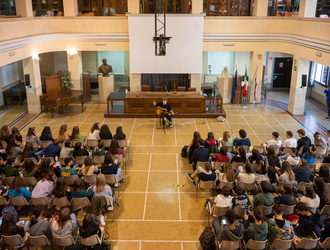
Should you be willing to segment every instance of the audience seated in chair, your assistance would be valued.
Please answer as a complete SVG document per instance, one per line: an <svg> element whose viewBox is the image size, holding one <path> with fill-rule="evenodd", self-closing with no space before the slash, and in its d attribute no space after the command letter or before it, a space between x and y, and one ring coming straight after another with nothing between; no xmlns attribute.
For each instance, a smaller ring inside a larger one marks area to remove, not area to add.
<svg viewBox="0 0 330 250"><path fill-rule="evenodd" d="M193 168L195 171L196 169L196 165L198 161L204 162L208 161L210 156L210 150L204 147L205 143L206 142L202 139L199 139L198 142L198 148L195 149L192 156Z"/></svg>
<svg viewBox="0 0 330 250"><path fill-rule="evenodd" d="M254 207L253 212L249 211L248 214L244 214L244 228L245 226L244 235L244 239L246 243L250 239L257 241L263 241L267 239L268 231L268 225L263 219L264 216L261 208L257 207ZM251 217L250 219L254 219L254 223L250 223L249 219L249 217Z"/></svg>
<svg viewBox="0 0 330 250"><path fill-rule="evenodd" d="M216 155L216 161L219 162L230 162L230 158L227 154L228 152L228 148L226 146L222 146L220 149L219 153L217 154Z"/></svg>
<svg viewBox="0 0 330 250"><path fill-rule="evenodd" d="M298 184L301 182L308 182L306 183L313 181L314 177L314 176L309 169L308 167L307 169L307 163L305 159L300 159L298 165L298 167L293 170L294 174L295 174L296 180Z"/></svg>
<svg viewBox="0 0 330 250"><path fill-rule="evenodd" d="M250 147L251 145L250 139L245 137L247 136L247 134L245 130L241 129L240 128L239 133L240 138L235 138L233 141L233 147L234 145L236 149L237 147L241 146L245 146Z"/></svg>
<svg viewBox="0 0 330 250"><path fill-rule="evenodd" d="M282 145L282 140L279 139L279 133L275 131L273 132L272 133L272 139L267 141L266 142L266 148L269 148L270 146L281 147Z"/></svg>
<svg viewBox="0 0 330 250"><path fill-rule="evenodd" d="M198 182L199 180L206 181L215 181L216 177L216 173L212 171L212 166L210 162L206 162L205 165L205 170L204 168L200 166L195 170L193 174L187 174L188 178L192 181L195 186L196 186L196 183L194 179L196 177L198 177Z"/></svg>
<svg viewBox="0 0 330 250"><path fill-rule="evenodd" d="M259 190L260 192L256 195L254 196L253 200L253 204L255 207L260 206L272 206L274 203L274 198L271 192L271 186L269 182L267 181L261 181L259 185Z"/></svg>
<svg viewBox="0 0 330 250"><path fill-rule="evenodd" d="M220 194L216 196L214 200L214 204L212 205L219 207L227 207L227 206L231 209L233 205L232 202L232 198L234 198L230 195L230 191L228 187L226 185L225 188L224 186L220 192Z"/></svg>
<svg viewBox="0 0 330 250"><path fill-rule="evenodd" d="M91 175L95 173L98 173L99 171L98 167L94 165L93 164L92 159L88 157L87 156L84 160L84 163L81 168L81 174L84 175Z"/></svg>
<svg viewBox="0 0 330 250"><path fill-rule="evenodd" d="M49 171L37 184L34 188L32 192L32 197L44 197L50 202L52 198L54 188L53 179L55 175L56 174L52 171Z"/></svg>
<svg viewBox="0 0 330 250"><path fill-rule="evenodd" d="M8 191L8 196L11 197L17 197L22 196L29 202L31 197L31 193L30 192L25 186L23 180L23 178L19 176L16 176L13 181L11 187L10 185L10 189Z"/></svg>
<svg viewBox="0 0 330 250"><path fill-rule="evenodd" d="M45 235L50 241L52 238L52 233L51 229L50 224L53 220L53 217L49 218L49 220L41 218L44 211L44 207L42 205L38 205L33 207L32 213L32 217L27 223L26 228L26 232L30 234L28 235L34 236L38 236Z"/></svg>
<svg viewBox="0 0 330 250"><path fill-rule="evenodd" d="M79 229L79 233L82 238L87 238L92 236L96 234L97 236L101 238L102 234L102 232L100 228L100 219L94 214L86 214L83 220L83 224L82 225Z"/></svg>
<svg viewBox="0 0 330 250"><path fill-rule="evenodd" d="M65 159L65 167L62 167L61 169L61 173L63 177L67 177L72 175L76 175L77 173L77 171L74 167L73 169L74 163L73 159L72 157L68 157L66 158ZM78 144L77 142L76 146Z"/></svg>
<svg viewBox="0 0 330 250"><path fill-rule="evenodd" d="M122 178L121 179L122 169L118 167L118 164L117 159L114 163L112 156L109 154L108 153L105 157L104 163L102 164L101 169L101 173L106 175L115 174L116 176L116 180L119 182Z"/></svg>
<svg viewBox="0 0 330 250"><path fill-rule="evenodd" d="M91 131L88 137L89 140L99 140L101 139L99 135L101 126L101 124L97 122L95 123L94 124L91 129Z"/></svg>
<svg viewBox="0 0 330 250"><path fill-rule="evenodd" d="M75 239L77 238L78 228L77 224L75 220L71 218L71 216L75 218L74 214L71 214L71 210L67 207L63 207L60 211L57 220L53 220L51 224L52 234L55 237L61 237L65 236L70 235Z"/></svg>
<svg viewBox="0 0 330 250"><path fill-rule="evenodd" d="M287 148L292 147L296 148L297 146L297 142L296 138L293 137L293 135L292 131L286 131L286 139L284 140L282 145L284 149L285 147Z"/></svg>
<svg viewBox="0 0 330 250"><path fill-rule="evenodd" d="M240 186L236 185L235 187L234 185L233 191L234 197L232 199L233 209L237 206L243 207L250 206L250 202L248 198L244 193L243 189Z"/></svg>

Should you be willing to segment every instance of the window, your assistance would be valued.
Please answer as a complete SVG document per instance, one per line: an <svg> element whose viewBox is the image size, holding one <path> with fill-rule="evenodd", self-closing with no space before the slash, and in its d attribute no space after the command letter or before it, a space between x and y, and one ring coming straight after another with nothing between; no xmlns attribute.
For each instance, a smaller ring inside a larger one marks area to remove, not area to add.
<svg viewBox="0 0 330 250"><path fill-rule="evenodd" d="M330 68L325 66L324 65L313 62L312 64L311 71L311 82L312 84L317 83L323 85L329 86L330 84Z"/></svg>

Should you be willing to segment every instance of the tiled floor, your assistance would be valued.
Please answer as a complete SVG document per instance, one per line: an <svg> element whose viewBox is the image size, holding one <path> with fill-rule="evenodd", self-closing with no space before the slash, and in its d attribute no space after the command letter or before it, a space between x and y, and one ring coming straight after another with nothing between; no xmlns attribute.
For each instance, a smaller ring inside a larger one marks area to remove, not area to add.
<svg viewBox="0 0 330 250"><path fill-rule="evenodd" d="M276 107L265 105L249 105L247 109L243 109L240 105L224 105L227 113L227 121L219 122L215 119L174 119L174 127L166 130L166 135L159 127L158 118L150 119L106 119L102 117L106 108L106 104L85 104L86 110L81 114L80 106L70 105L63 115L56 115L52 119L50 114L44 113L35 119L32 123L22 130L22 134L25 135L29 126L34 126L39 134L44 126L50 126L56 138L60 125L67 124L70 130L76 125L80 126L81 134L87 135L94 122L107 123L113 133L118 125L123 126L125 132L132 145L132 152L127 161L127 173L123 174L124 182L120 188L120 194L118 198L119 206L115 211L115 221L107 220L107 229L110 234L113 249L201 249L198 240L200 235L207 223L207 218L204 206L205 199L210 195L206 192L200 192L198 201L196 201L195 188L185 174L192 171L186 159L180 156L182 146L190 143L194 131L199 131L204 139L209 131L213 131L217 139L222 136L223 131L228 130L235 138L238 134L238 130L242 128L246 130L253 145L259 145L271 137L271 132L275 130L279 132L283 140L286 129L294 132L303 126L286 112ZM307 128L307 136L312 136L314 131Z"/></svg>

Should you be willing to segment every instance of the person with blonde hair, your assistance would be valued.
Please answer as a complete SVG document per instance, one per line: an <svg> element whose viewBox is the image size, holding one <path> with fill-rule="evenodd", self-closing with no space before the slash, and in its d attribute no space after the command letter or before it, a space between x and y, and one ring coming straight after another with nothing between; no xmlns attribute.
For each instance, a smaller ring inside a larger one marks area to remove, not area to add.
<svg viewBox="0 0 330 250"><path fill-rule="evenodd" d="M220 140L220 142L222 146L233 146L233 140L230 136L229 132L228 131L224 131L223 133L223 137Z"/></svg>

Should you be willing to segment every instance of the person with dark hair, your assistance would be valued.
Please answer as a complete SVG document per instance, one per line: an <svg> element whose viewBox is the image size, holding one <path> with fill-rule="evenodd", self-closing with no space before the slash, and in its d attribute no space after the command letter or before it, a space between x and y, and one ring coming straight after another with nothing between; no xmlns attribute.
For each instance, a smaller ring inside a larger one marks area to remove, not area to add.
<svg viewBox="0 0 330 250"><path fill-rule="evenodd" d="M122 169L118 167L118 160L113 161L112 157L110 154L106 154L108 155L105 155L105 159L104 162L101 167L101 173L106 175L115 174L116 176L117 184L115 184L116 187L121 179Z"/></svg>
<svg viewBox="0 0 330 250"><path fill-rule="evenodd" d="M16 143L15 139L13 138L9 138L7 144L6 151L6 155L7 153L8 157L19 157L20 161L22 158L23 148L19 147Z"/></svg>
<svg viewBox="0 0 330 250"><path fill-rule="evenodd" d="M307 162L307 164L314 164L315 160L314 154L311 152L310 148L305 145L302 147L302 151L301 158L306 160Z"/></svg>
<svg viewBox="0 0 330 250"><path fill-rule="evenodd" d="M36 177L36 175L39 169L35 164L33 160L31 159L26 159L24 163L23 177Z"/></svg>
<svg viewBox="0 0 330 250"><path fill-rule="evenodd" d="M298 163L300 159L300 158L301 157L297 156L297 152L295 148L289 148L289 154L287 158L285 159L283 159L281 155L279 158L279 159L284 160L288 162L289 162L290 165L298 165Z"/></svg>
<svg viewBox="0 0 330 250"><path fill-rule="evenodd" d="M106 151L104 149L104 143L103 141L99 141L98 146L94 148L93 148L92 152L92 156L102 156L106 154Z"/></svg>
<svg viewBox="0 0 330 250"><path fill-rule="evenodd" d="M297 145L297 150L299 153L300 148L304 146L305 145L310 148L311 146L311 141L309 137L305 135L307 134L306 133L304 129L301 129L297 130L298 135L300 138L299 140L298 138Z"/></svg>
<svg viewBox="0 0 330 250"><path fill-rule="evenodd" d="M56 237L61 237L69 235L72 235L75 240L77 237L78 228L76 223L75 220L71 219L70 215L71 213L69 208L67 207L62 207L59 213L58 220L55 220L51 222L52 235Z"/></svg>
<svg viewBox="0 0 330 250"><path fill-rule="evenodd" d="M59 131L58 140L62 140L64 141L69 139L69 132L67 130L67 126L68 128L67 124L62 124Z"/></svg>
<svg viewBox="0 0 330 250"><path fill-rule="evenodd" d="M207 138L205 140L205 147L209 149L210 151L210 153L218 153L219 151L218 146L218 142L215 138L213 132L208 132Z"/></svg>
<svg viewBox="0 0 330 250"><path fill-rule="evenodd" d="M248 158L249 162L252 163L261 164L262 160L263 160L263 156L261 154L257 149L253 149L252 152L252 153Z"/></svg>
<svg viewBox="0 0 330 250"><path fill-rule="evenodd" d="M84 163L81 168L81 174L84 175L91 175L95 173L99 172L99 171L98 167L94 165L92 159L88 157L87 156L84 160Z"/></svg>
<svg viewBox="0 0 330 250"><path fill-rule="evenodd" d="M254 196L253 200L253 204L255 207L260 206L272 206L274 203L274 198L271 192L271 184L267 181L261 181L259 185L259 189L261 192Z"/></svg>
<svg viewBox="0 0 330 250"><path fill-rule="evenodd" d="M77 171L74 167L73 169L74 163L74 161L72 157L67 157L67 159L66 157L64 161L66 166L61 168L61 173L63 177L68 177L72 175L76 175L77 173Z"/></svg>
<svg viewBox="0 0 330 250"><path fill-rule="evenodd" d="M248 214L244 213L244 224L245 228L244 233L244 238L246 242L250 239L257 241L263 241L267 239L268 229L268 225L264 220L263 222L263 217L264 215L262 209L258 207L254 207L253 212L249 211ZM254 220L254 223L250 224L249 220L249 216L252 216Z"/></svg>
<svg viewBox="0 0 330 250"><path fill-rule="evenodd" d="M299 201L304 203L308 206L306 207L319 207L320 205L320 199L318 195L315 192L312 185L305 185L303 189L303 195L300 199Z"/></svg>
<svg viewBox="0 0 330 250"><path fill-rule="evenodd" d="M24 184L23 179L22 177L18 176L16 176L13 181L11 187L10 185L10 189L8 191L8 196L11 197L17 197L22 196L29 202L31 197L31 193L30 192L26 187Z"/></svg>
<svg viewBox="0 0 330 250"><path fill-rule="evenodd" d="M269 167L270 166L276 167L280 168L281 167L279 157L276 155L274 147L269 147L267 150L267 155L266 155Z"/></svg>
<svg viewBox="0 0 330 250"><path fill-rule="evenodd" d="M5 214L2 219L1 231L1 235L8 236L10 236L18 234L23 238L24 238L25 232L24 227L25 226L20 223L18 225L14 214L15 213L9 212Z"/></svg>
<svg viewBox="0 0 330 250"><path fill-rule="evenodd" d="M83 147L82 143L81 142L77 142L74 147L74 149L72 153L72 155L74 158L78 156L89 156L89 155L88 151L84 148Z"/></svg>
<svg viewBox="0 0 330 250"><path fill-rule="evenodd" d="M55 176L55 173L52 171L48 171L37 184L32 191L32 197L44 197L50 202L52 198L54 187L53 180L53 176Z"/></svg>
<svg viewBox="0 0 330 250"><path fill-rule="evenodd" d="M100 238L102 234L100 227L100 219L94 214L86 214L83 220L83 224L82 225L79 229L79 233L82 238L87 238L92 236L96 234L96 236L97 234Z"/></svg>
<svg viewBox="0 0 330 250"><path fill-rule="evenodd" d="M196 130L193 134L193 138L192 141L188 147L189 149L189 164L193 164L192 156L195 149L197 149L199 146L198 142L201 137L200 133L197 131Z"/></svg>
<svg viewBox="0 0 330 250"><path fill-rule="evenodd" d="M234 210L235 206L243 207L250 206L250 203L248 198L244 193L243 189L238 185L236 185L235 187L234 185L233 192L234 196L232 200Z"/></svg>
<svg viewBox="0 0 330 250"><path fill-rule="evenodd" d="M244 171L242 172L237 171L236 174L238 173L237 177L238 181L238 183L242 182L247 183L254 183L256 175L252 172L252 167L248 163L244 165L243 168Z"/></svg>
<svg viewBox="0 0 330 250"><path fill-rule="evenodd" d="M227 154L228 150L228 148L224 146L223 145L220 149L219 153L217 154L216 155L216 161L219 162L229 162L230 160L230 158Z"/></svg>
<svg viewBox="0 0 330 250"><path fill-rule="evenodd" d="M268 222L268 238L271 244L277 239L286 240L290 240L294 239L294 231L292 226L291 223L283 218L283 209L279 204L275 204L273 207L274 216Z"/></svg>
<svg viewBox="0 0 330 250"><path fill-rule="evenodd" d="M64 142L63 140L56 140L53 144L49 144L44 150L44 157L51 157L55 159L53 160L56 160L56 156L58 157L60 156L60 152Z"/></svg>
<svg viewBox="0 0 330 250"><path fill-rule="evenodd" d="M5 177L19 176L18 169L18 168L20 165L21 164L18 158L19 157L9 157L7 160L5 170L4 168Z"/></svg>
<svg viewBox="0 0 330 250"><path fill-rule="evenodd" d="M205 143L206 142L202 139L199 139L198 142L199 147L195 149L192 155L193 169L194 170L196 170L196 165L198 161L205 162L209 160L210 153L209 149L208 149L204 147Z"/></svg>
<svg viewBox="0 0 330 250"><path fill-rule="evenodd" d="M86 139L86 137L82 135L80 135L80 131L78 126L74 126L72 130L71 139L71 140L75 139L79 139L84 140Z"/></svg>
<svg viewBox="0 0 330 250"><path fill-rule="evenodd" d="M321 165L321 167L319 169L318 176L323 179L325 183L330 183L330 172L328 167L323 165Z"/></svg>
<svg viewBox="0 0 330 250"><path fill-rule="evenodd" d="M163 98L161 102L156 103L156 101L153 101L153 105L160 108L165 111L162 115L161 113L162 119L166 118L169 122L169 126L172 127L172 121L171 114L173 115L174 113L170 105L168 104L167 99L168 98ZM164 123L163 125L165 125L165 120Z"/></svg>
<svg viewBox="0 0 330 250"><path fill-rule="evenodd" d="M81 198L86 197L90 199L90 201L93 195L91 188L91 187L86 190L85 188L85 184L83 179L79 178L75 180L70 191L70 194L71 198Z"/></svg>
<svg viewBox="0 0 330 250"><path fill-rule="evenodd" d="M270 165L267 169L267 176L269 180L270 184L271 184L273 185L274 186L272 187L277 186L277 181L278 177L275 167L271 166Z"/></svg>
<svg viewBox="0 0 330 250"><path fill-rule="evenodd" d="M273 193L273 195L275 198L275 202L278 204L290 205L294 205L295 203L295 198L293 194L292 187L292 185L290 184L284 184L286 183L279 185L279 189L282 194L282 195L277 194L279 193Z"/></svg>
<svg viewBox="0 0 330 250"><path fill-rule="evenodd" d="M320 203L319 210L320 210L326 205L330 205L330 191L326 184L322 178L315 178L314 181L314 186L316 195L318 195L320 199Z"/></svg>
<svg viewBox="0 0 330 250"><path fill-rule="evenodd" d="M230 194L230 188L229 190L228 186L224 186L220 192L220 194L215 197L214 202L214 206L220 207L224 207L228 206L231 210L233 204L232 203L232 196Z"/></svg>
<svg viewBox="0 0 330 250"><path fill-rule="evenodd" d="M32 218L28 222L26 226L26 232L30 234L29 235L34 236L38 236L45 235L50 241L52 238L52 232L50 226L50 222L49 222L41 217L44 211L44 207L41 205L36 205L38 206L33 206L32 214Z"/></svg>
<svg viewBox="0 0 330 250"><path fill-rule="evenodd" d="M54 138L52 136L51 130L49 126L45 126L43 130L42 131L40 138L39 136L40 141L50 141L54 142Z"/></svg>
<svg viewBox="0 0 330 250"><path fill-rule="evenodd" d="M99 132L100 139L104 140L111 139L112 141L113 137L112 134L107 124L103 124L100 129L100 134Z"/></svg>
<svg viewBox="0 0 330 250"><path fill-rule="evenodd" d="M308 167L307 169L307 163L305 159L300 159L298 165L298 167L294 169L293 170L294 174L299 185L300 182L309 182L313 181L314 177L314 176L309 169Z"/></svg>
<svg viewBox="0 0 330 250"><path fill-rule="evenodd" d="M271 147L269 146L281 147L282 145L282 140L279 139L279 133L275 131L273 132L272 133L272 139L267 141L266 142L266 148Z"/></svg>
<svg viewBox="0 0 330 250"><path fill-rule="evenodd" d="M68 186L66 182L64 177L59 177L61 178L58 178L55 184L55 186L53 192L54 197L58 198L67 197L68 197L68 192L67 190Z"/></svg>
<svg viewBox="0 0 330 250"><path fill-rule="evenodd" d="M293 137L293 135L292 131L286 131L286 141L285 139L282 146L287 148L292 147L296 148L297 146L297 142L296 138Z"/></svg>
<svg viewBox="0 0 330 250"><path fill-rule="evenodd" d="M75 149L71 148L71 140L65 140L64 142L64 146L61 148L60 153L60 158L72 157L73 151Z"/></svg>
<svg viewBox="0 0 330 250"><path fill-rule="evenodd" d="M118 140L114 139L111 142L109 150L109 153L112 155L122 155L124 159L125 157L125 153L123 149L119 147L119 145Z"/></svg>
<svg viewBox="0 0 330 250"><path fill-rule="evenodd" d="M19 131L17 127L12 127L11 129L11 133L12 133L11 137L14 138L15 141L18 146L22 146L23 140L22 136Z"/></svg>
<svg viewBox="0 0 330 250"><path fill-rule="evenodd" d="M240 138L235 138L233 142L233 145L237 148L239 146L245 146L250 147L251 145L250 139L245 137L248 135L247 134L245 130L241 129L240 128L239 133Z"/></svg>
<svg viewBox="0 0 330 250"><path fill-rule="evenodd" d="M245 147L239 146L237 151L238 153L238 154L233 156L231 159L231 163L236 162L240 162L245 163L247 160L246 156L246 152L244 148Z"/></svg>
<svg viewBox="0 0 330 250"><path fill-rule="evenodd" d="M28 158L32 158L32 157L36 159L37 163L39 161L43 153L43 151L38 151L38 152L34 150L33 144L29 143L27 143L24 148L23 152L22 153L22 159Z"/></svg>
<svg viewBox="0 0 330 250"><path fill-rule="evenodd" d="M300 217L299 221L294 221L290 223L294 226L294 231L297 236L300 237L307 237L312 236L315 226L315 224L317 220L316 216L311 212L308 209L306 204L301 202L298 202L295 207L295 209ZM297 237L296 238L298 241Z"/></svg>
<svg viewBox="0 0 330 250"><path fill-rule="evenodd" d="M324 226L321 231L320 243L321 242L323 242L326 238L330 237L330 218L327 218L324 222Z"/></svg>
<svg viewBox="0 0 330 250"><path fill-rule="evenodd" d="M119 140L125 140L126 138L126 136L123 132L122 126L117 126L115 136L114 134L114 139Z"/></svg>
<svg viewBox="0 0 330 250"><path fill-rule="evenodd" d="M223 240L230 241L238 241L242 239L243 237L244 230L244 226L242 223L236 222L236 216L233 210L229 209L225 212L225 213L224 217L227 223L222 225L220 225L220 223L219 219L216 219L212 222L215 233L217 238L220 243L220 245Z"/></svg>
<svg viewBox="0 0 330 250"><path fill-rule="evenodd" d="M33 142L38 144L36 145L40 145L40 141L36 135L35 127L29 127L26 137L26 141L27 143L29 142Z"/></svg>
<svg viewBox="0 0 330 250"><path fill-rule="evenodd" d="M8 143L9 138L11 137L11 133L10 128L8 125L3 125L0 130L0 141L4 141Z"/></svg>
<svg viewBox="0 0 330 250"><path fill-rule="evenodd" d="M99 136L101 124L97 122L95 123L94 123L91 129L91 131L88 137L88 139L93 140L100 140L100 136Z"/></svg>
<svg viewBox="0 0 330 250"><path fill-rule="evenodd" d="M320 147L324 148L328 147L326 140L323 138L319 132L315 132L314 135L314 147Z"/></svg>

